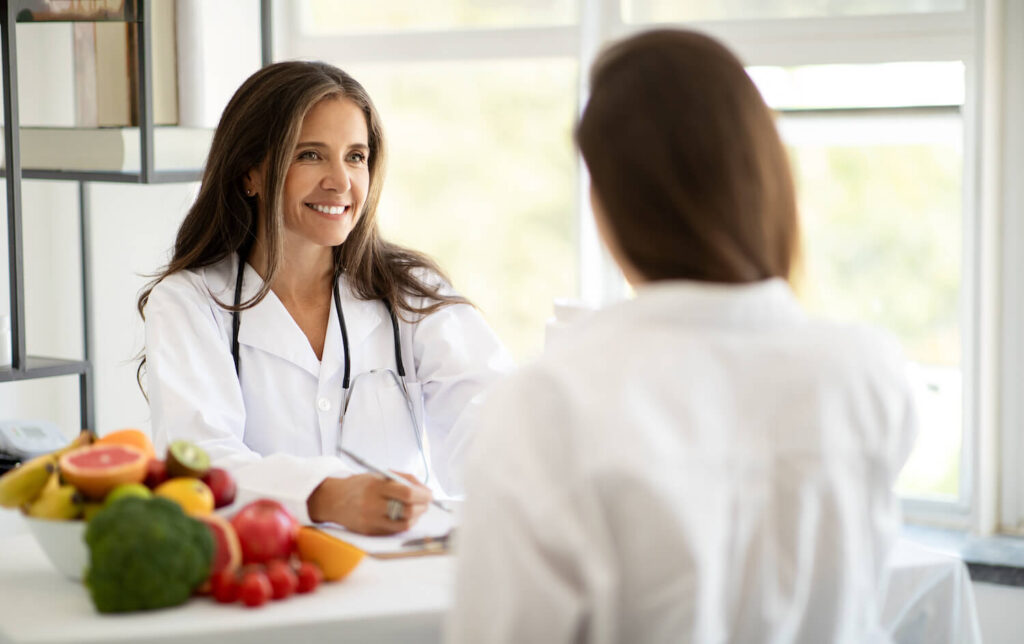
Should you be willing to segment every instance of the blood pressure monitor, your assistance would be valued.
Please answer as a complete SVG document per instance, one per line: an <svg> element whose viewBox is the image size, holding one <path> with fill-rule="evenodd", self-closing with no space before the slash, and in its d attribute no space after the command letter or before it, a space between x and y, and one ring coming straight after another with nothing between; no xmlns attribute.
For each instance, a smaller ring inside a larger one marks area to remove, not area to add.
<svg viewBox="0 0 1024 644"><path fill-rule="evenodd" d="M25 460L54 451L66 445L70 442L63 434L55 423L42 420L0 420L0 452Z"/></svg>

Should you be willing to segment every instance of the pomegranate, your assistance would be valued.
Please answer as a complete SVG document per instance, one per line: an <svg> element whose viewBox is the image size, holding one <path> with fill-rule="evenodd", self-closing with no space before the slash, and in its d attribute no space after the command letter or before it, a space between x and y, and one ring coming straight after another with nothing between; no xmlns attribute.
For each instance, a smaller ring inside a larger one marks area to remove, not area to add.
<svg viewBox="0 0 1024 644"><path fill-rule="evenodd" d="M280 503L269 499L258 499L243 507L231 520L241 546L243 562L248 563L263 563L273 559L287 559L293 552L299 524L285 509Z"/></svg>

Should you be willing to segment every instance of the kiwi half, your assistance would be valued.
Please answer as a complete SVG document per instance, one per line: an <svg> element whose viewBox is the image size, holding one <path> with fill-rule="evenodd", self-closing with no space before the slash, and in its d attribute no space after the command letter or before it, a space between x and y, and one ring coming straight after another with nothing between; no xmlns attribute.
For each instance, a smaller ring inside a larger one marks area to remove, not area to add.
<svg viewBox="0 0 1024 644"><path fill-rule="evenodd" d="M178 440L171 443L168 447L166 458L166 467L169 477L186 477L201 478L210 470L210 461L208 453L200 447L190 442L183 440Z"/></svg>

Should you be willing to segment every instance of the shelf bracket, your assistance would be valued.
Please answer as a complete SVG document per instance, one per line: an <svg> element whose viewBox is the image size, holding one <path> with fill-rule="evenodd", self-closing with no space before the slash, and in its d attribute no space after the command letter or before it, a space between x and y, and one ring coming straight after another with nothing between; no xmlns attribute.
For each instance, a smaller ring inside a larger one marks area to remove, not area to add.
<svg viewBox="0 0 1024 644"><path fill-rule="evenodd" d="M17 84L16 2L3 2L0 14L0 38L2 42L2 69L5 151L7 226L9 257L9 265L12 371L23 371L26 367L26 342L24 304L25 300L23 268L24 264L22 234L21 199L20 121L16 90Z"/></svg>

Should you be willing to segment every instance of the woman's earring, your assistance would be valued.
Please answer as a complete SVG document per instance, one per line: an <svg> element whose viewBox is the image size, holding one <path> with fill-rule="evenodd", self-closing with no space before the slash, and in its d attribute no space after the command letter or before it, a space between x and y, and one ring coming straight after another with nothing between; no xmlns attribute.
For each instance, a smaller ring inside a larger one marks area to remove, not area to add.
<svg viewBox="0 0 1024 644"><path fill-rule="evenodd" d="M245 193L247 197L251 197L253 196L253 192L250 188L246 188L245 191Z"/></svg>

